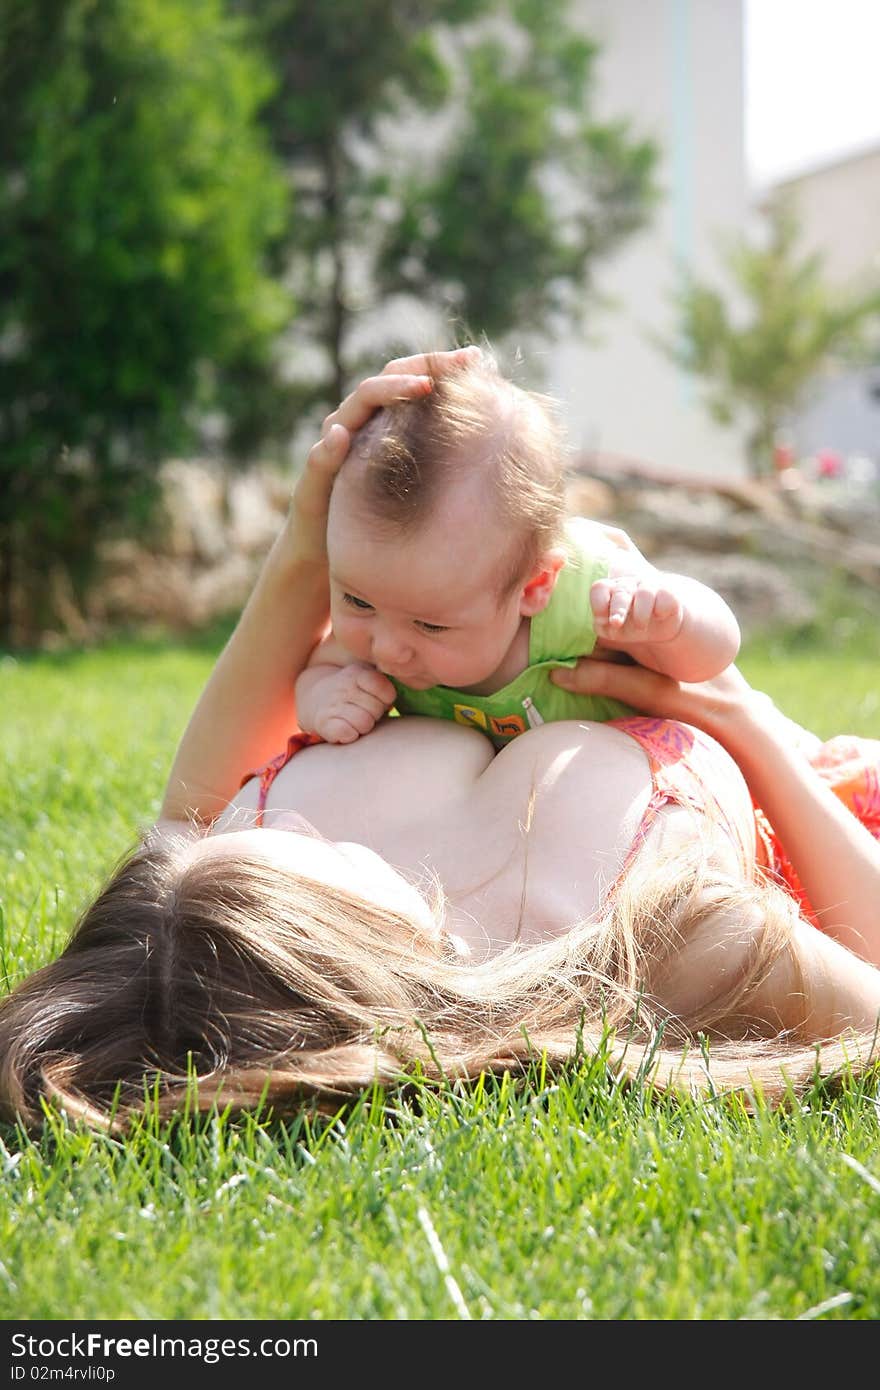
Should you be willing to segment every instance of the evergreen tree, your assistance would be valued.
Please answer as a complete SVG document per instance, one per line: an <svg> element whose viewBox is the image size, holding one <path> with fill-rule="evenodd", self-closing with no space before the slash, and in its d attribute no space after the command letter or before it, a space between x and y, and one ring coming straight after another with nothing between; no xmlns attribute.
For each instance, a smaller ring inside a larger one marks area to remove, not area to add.
<svg viewBox="0 0 880 1390"><path fill-rule="evenodd" d="M6 0L0 9L0 612L0 640L9 640L15 616L20 636L36 633L50 620L52 577L64 572L80 596L92 575L97 539L148 516L155 493L156 465L168 450L187 444L194 411L218 403L226 374L259 382L271 375L272 344L289 310L284 295L265 269L266 250L284 225L287 192L255 117L271 90L271 75L219 0Z"/></svg>
<svg viewBox="0 0 880 1390"><path fill-rule="evenodd" d="M859 353L865 328L880 315L880 291L876 288L840 291L827 284L821 256L805 252L799 245L798 221L790 204L783 200L772 203L766 218L766 235L759 240L743 237L731 246L725 260L734 291L728 303L717 289L689 277L680 292L680 338L668 350L683 367L706 380L706 403L713 417L724 425L741 419L747 427L747 455L752 476L766 476L772 471L774 443L784 424L824 367Z"/></svg>
<svg viewBox="0 0 880 1390"><path fill-rule="evenodd" d="M356 365L354 338L360 319L391 294L406 293L442 312L450 330L500 338L509 331L545 333L582 320L596 264L647 219L655 154L652 144L632 138L625 124L598 124L589 112L599 50L573 25L569 0L336 0L237 0L236 8L250 13L278 79L276 95L265 111L275 149L290 171L296 198L284 248L302 311L297 326L300 350L308 337L321 349L322 366L310 365L312 398L330 403L343 392ZM292 368L305 372L305 353ZM392 339L388 347L417 346Z"/></svg>

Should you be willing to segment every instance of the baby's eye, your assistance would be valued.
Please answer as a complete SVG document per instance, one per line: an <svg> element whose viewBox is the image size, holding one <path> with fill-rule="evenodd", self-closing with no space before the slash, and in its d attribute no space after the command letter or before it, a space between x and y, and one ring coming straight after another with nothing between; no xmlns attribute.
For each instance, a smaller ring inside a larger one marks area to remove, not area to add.
<svg viewBox="0 0 880 1390"><path fill-rule="evenodd" d="M416 625L424 631L430 633L442 633L451 630L446 626L421 621L417 621Z"/></svg>
<svg viewBox="0 0 880 1390"><path fill-rule="evenodd" d="M372 605L366 601L346 592L343 596L343 602L352 607L359 610L372 610Z"/></svg>

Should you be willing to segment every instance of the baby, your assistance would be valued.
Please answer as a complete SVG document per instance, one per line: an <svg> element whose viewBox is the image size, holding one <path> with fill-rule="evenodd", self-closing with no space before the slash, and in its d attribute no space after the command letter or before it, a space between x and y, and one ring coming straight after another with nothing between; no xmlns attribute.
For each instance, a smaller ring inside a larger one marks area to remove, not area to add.
<svg viewBox="0 0 880 1390"><path fill-rule="evenodd" d="M617 701L567 693L550 680L550 672L600 648L614 649L649 667L688 682L711 678L735 660L741 638L735 617L718 594L693 579L654 570L623 531L565 515L566 450L549 401L504 379L486 355L436 377L430 395L381 411L357 436L333 487L327 533L331 595L331 628L296 684L296 705L299 727L332 743L349 743L367 734L389 710L445 718L478 728L500 747L533 725L566 718L608 720L631 712Z"/></svg>

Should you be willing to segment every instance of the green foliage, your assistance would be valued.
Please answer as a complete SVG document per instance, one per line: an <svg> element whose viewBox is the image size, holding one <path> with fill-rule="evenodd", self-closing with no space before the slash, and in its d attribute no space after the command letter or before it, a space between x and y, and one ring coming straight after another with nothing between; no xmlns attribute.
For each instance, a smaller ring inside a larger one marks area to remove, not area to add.
<svg viewBox="0 0 880 1390"><path fill-rule="evenodd" d="M354 297L348 259L358 258L361 278L369 279L377 200L387 191L388 177L375 167L384 157L381 123L398 118L401 110L434 111L449 95L448 74L438 47L436 25L461 23L486 7L486 0L430 0L414 5L407 0L334 0L333 5L301 0L229 0L233 11L246 15L275 74L275 91L262 116L274 150L285 166L296 195L276 262L295 285L299 314L297 343L287 349L296 369L296 349L318 344L330 367L317 377L313 366L301 367L294 397L301 407L337 401L345 391L344 339Z"/></svg>
<svg viewBox="0 0 880 1390"><path fill-rule="evenodd" d="M540 333L581 317L596 263L646 219L655 155L653 145L633 140L624 125L597 125L588 115L597 48L573 26L571 0L344 0L327 6L311 0L239 0L238 7L252 14L278 78L277 94L265 111L275 148L288 165L296 191L296 209L286 243L305 323L330 364L327 378L313 381L315 399L338 399L354 366L354 328L379 294L407 293L442 310L457 330L500 337L513 328ZM417 346L394 337L389 347Z"/></svg>
<svg viewBox="0 0 880 1390"><path fill-rule="evenodd" d="M493 33L462 45L464 114L450 147L437 158L427 157L402 186L402 209L382 248L380 264L384 289L432 296L451 316L477 332L499 337L514 328L531 334L582 322L596 263L646 220L656 151L648 142L633 142L625 125L592 124L588 107L598 49L567 26L568 0L513 5L519 43Z"/></svg>
<svg viewBox="0 0 880 1390"><path fill-rule="evenodd" d="M752 470L757 477L771 471L774 438L821 369L836 358L857 352L865 326L880 313L880 290L836 291L825 281L821 257L798 250L799 228L791 207L783 201L773 204L767 216L767 238L758 245L744 238L729 249L726 261L735 289L735 298L729 305L716 289L689 278L680 293L681 337L671 351L685 368L706 379L708 408L719 422L728 424L743 416L748 426L748 452Z"/></svg>
<svg viewBox="0 0 880 1390"><path fill-rule="evenodd" d="M267 248L282 227L287 193L254 116L271 93L271 77L219 0L6 0L0 17L0 337L0 489L6 500L0 520L0 620L7 636L12 625L12 588L30 606L16 615L20 636L40 627L47 616L53 577L63 571L78 587L88 580L98 539L118 523L147 517L154 496L155 464L167 451L188 442L193 411L222 401L225 377L260 380L269 373L272 343L288 311L284 295L263 266Z"/></svg>
<svg viewBox="0 0 880 1390"><path fill-rule="evenodd" d="M338 399L355 367L352 327L376 294L407 291L475 334L550 330L583 311L595 262L644 219L655 152L620 126L592 125L587 114L596 50L570 23L570 0L333 0L10 0L0 7L0 608L0 640L27 642L47 626L60 604L76 604L91 580L100 539L138 527L152 516L159 460L191 444L198 419L220 410L229 455L248 455L265 436L284 437L305 405ZM293 291L304 328L296 344L281 340ZM318 343L329 372L295 355ZM435 140L434 113L447 133ZM275 370L283 351L286 381Z"/></svg>

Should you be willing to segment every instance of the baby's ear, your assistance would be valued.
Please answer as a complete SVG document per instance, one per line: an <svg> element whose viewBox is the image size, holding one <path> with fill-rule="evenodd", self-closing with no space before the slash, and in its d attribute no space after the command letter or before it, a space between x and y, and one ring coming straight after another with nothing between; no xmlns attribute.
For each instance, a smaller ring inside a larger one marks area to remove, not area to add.
<svg viewBox="0 0 880 1390"><path fill-rule="evenodd" d="M550 601L560 571L566 562L566 552L562 546L551 548L540 555L533 568L530 576L522 589L520 599L520 613L524 616L531 617L542 611Z"/></svg>

